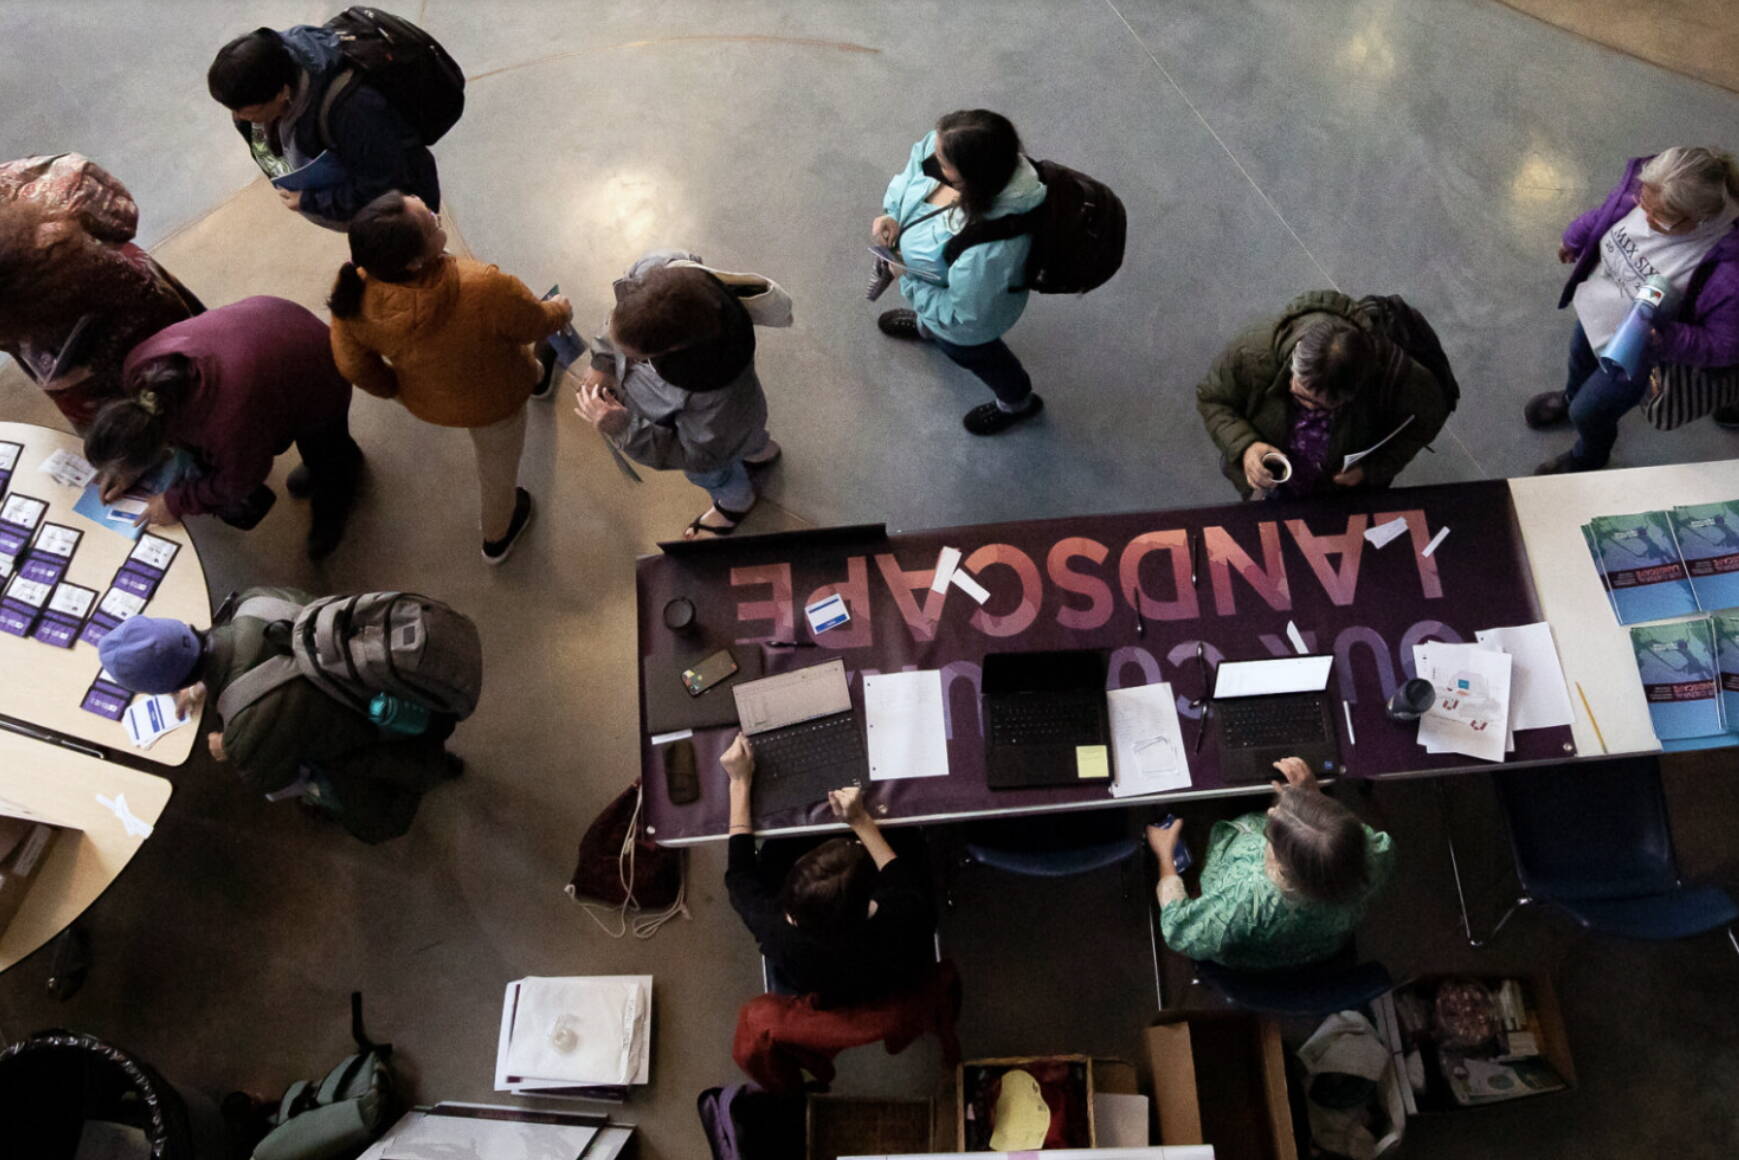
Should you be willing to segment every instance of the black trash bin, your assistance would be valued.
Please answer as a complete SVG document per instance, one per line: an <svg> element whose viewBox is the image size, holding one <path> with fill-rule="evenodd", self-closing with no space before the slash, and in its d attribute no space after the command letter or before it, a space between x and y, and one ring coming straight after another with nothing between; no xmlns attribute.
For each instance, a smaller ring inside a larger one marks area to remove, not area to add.
<svg viewBox="0 0 1739 1160"><path fill-rule="evenodd" d="M0 1123L7 1138L1 1152L35 1160L70 1160L77 1153L87 1121L109 1122L141 1131L148 1150L138 1154L156 1160L226 1160L227 1140L223 1120L214 1104L201 1094L177 1088L143 1061L92 1036L56 1030L41 1032L0 1052Z"/></svg>

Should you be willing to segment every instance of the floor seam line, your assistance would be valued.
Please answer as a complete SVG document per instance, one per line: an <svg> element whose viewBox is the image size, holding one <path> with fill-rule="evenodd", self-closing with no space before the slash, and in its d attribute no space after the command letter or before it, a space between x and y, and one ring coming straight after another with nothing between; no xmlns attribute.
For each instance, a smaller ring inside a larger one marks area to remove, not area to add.
<svg viewBox="0 0 1739 1160"><path fill-rule="evenodd" d="M1289 223L1273 201L1254 179L1169 71L1135 30L1113 0L1104 0L1106 5L1118 19L1138 46L1177 94L1250 186L1258 195L1305 255L1324 277L1332 290L1341 291L1340 286Z"/></svg>

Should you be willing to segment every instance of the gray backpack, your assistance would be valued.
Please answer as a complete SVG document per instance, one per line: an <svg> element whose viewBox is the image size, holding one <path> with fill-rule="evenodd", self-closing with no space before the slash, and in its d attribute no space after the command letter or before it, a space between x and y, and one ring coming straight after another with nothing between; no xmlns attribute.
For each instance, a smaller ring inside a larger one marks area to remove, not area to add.
<svg viewBox="0 0 1739 1160"><path fill-rule="evenodd" d="M266 660L228 685L217 701L218 714L227 721L270 691L303 676L330 697L364 715L377 692L391 694L462 721L474 711L481 691L482 671L481 642L474 621L442 602L417 594L391 591L319 598L305 605L271 596L253 596L241 601L233 615L287 624L291 654Z"/></svg>

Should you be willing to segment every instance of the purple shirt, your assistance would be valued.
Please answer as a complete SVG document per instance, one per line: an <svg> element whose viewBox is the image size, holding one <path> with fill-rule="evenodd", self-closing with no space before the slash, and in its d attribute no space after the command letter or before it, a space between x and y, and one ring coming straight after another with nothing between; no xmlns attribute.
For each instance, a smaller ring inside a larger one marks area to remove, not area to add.
<svg viewBox="0 0 1739 1160"><path fill-rule="evenodd" d="M1326 474L1325 468L1334 412L1322 409L1310 409L1294 401L1291 405L1291 424L1286 451L1292 466L1291 478L1275 490L1278 494L1290 498L1305 497L1317 491Z"/></svg>

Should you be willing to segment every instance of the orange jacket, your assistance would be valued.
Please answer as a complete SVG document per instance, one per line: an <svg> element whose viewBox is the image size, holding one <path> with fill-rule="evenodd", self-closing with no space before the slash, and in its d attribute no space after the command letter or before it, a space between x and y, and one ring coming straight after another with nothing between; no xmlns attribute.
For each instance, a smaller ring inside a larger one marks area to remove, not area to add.
<svg viewBox="0 0 1739 1160"><path fill-rule="evenodd" d="M340 372L360 389L378 397L398 399L414 416L435 425L472 428L490 425L509 417L526 401L541 375L530 344L558 330L565 318L559 306L538 300L518 279L490 265L448 255L412 282L396 283L368 279L357 317L332 319L332 349Z"/></svg>

